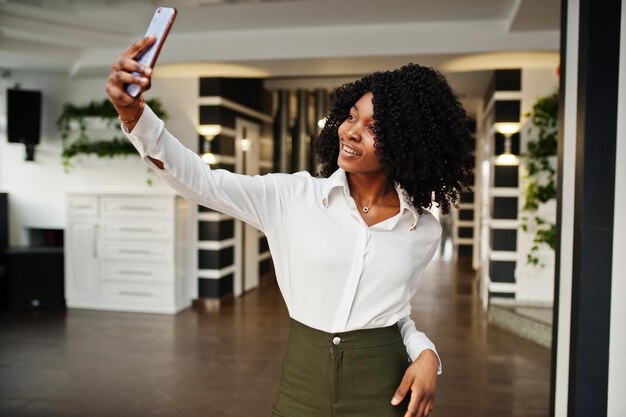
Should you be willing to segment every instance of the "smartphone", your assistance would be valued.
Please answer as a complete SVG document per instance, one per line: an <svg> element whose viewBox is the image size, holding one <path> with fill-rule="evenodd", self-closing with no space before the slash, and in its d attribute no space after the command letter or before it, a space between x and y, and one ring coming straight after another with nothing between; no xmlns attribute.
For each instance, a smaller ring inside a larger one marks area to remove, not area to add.
<svg viewBox="0 0 626 417"><path fill-rule="evenodd" d="M175 8L167 7L159 7L155 11L145 36L155 35L156 39L154 43L139 54L135 59L139 63L149 67L153 68L163 44L175 19L177 13ZM134 84L126 84L126 92L132 97L137 97L141 91L141 86ZM134 72L133 75L140 76L139 73Z"/></svg>

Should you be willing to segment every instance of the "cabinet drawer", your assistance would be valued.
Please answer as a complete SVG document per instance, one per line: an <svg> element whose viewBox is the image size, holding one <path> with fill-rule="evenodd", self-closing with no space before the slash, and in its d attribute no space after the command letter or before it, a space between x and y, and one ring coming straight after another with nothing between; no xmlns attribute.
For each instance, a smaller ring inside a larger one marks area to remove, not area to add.
<svg viewBox="0 0 626 417"><path fill-rule="evenodd" d="M156 264L134 263L108 262L100 262L100 279L106 281L113 281L131 283L170 283L174 281L174 264Z"/></svg>
<svg viewBox="0 0 626 417"><path fill-rule="evenodd" d="M100 285L100 301L104 303L123 305L131 305L136 307L148 305L163 304L171 304L173 299L173 287L170 285L156 285L134 284L118 283L102 282Z"/></svg>
<svg viewBox="0 0 626 417"><path fill-rule="evenodd" d="M101 223L101 237L114 239L118 238L127 239L162 240L171 240L174 236L174 227L172 222L155 220L147 222L116 220L106 220Z"/></svg>
<svg viewBox="0 0 626 417"><path fill-rule="evenodd" d="M157 262L162 263L174 261L173 250L173 243L169 242L127 242L100 240L99 251L99 258L103 260L128 260L138 262Z"/></svg>
<svg viewBox="0 0 626 417"><path fill-rule="evenodd" d="M93 197L85 196L83 197L77 196L75 197L70 197L68 200L68 216L73 217L96 217L98 209L97 197Z"/></svg>
<svg viewBox="0 0 626 417"><path fill-rule="evenodd" d="M130 198L102 197L100 204L101 214L103 217L144 218L172 217L174 213L174 200L166 198Z"/></svg>

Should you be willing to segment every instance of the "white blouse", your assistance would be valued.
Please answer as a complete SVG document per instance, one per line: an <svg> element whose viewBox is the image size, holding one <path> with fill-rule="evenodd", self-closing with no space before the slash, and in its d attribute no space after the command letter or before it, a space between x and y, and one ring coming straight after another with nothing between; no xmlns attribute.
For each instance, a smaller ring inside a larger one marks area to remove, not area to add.
<svg viewBox="0 0 626 417"><path fill-rule="evenodd" d="M146 163L153 168L163 180L184 197L199 204L242 220L265 233L272 255L278 284L287 306L290 317L310 327L331 333L381 327L398 324L410 359L414 361L423 350L430 349L437 353L433 343L421 332L417 331L410 317L411 303L425 268L435 253L441 234L441 226L430 213L419 214L406 198L401 188L395 187L401 201L399 214L370 227L364 222L350 194L346 174L341 168L328 178L317 178L304 171L294 174L272 174L261 176L246 176L219 169L213 170L201 160L197 154L185 147L164 128L164 124L147 106L132 133L124 132ZM164 170L159 169L148 159L147 155L164 163Z"/></svg>

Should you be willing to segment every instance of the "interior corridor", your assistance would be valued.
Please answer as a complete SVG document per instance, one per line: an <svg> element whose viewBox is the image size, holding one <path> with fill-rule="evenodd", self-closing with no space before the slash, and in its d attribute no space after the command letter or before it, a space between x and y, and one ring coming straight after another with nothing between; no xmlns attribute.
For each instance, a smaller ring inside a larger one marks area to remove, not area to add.
<svg viewBox="0 0 626 417"><path fill-rule="evenodd" d="M190 309L174 316L79 310L0 313L0 416L231 416L266 417L270 415L280 371L280 363L288 331L288 319L285 307L273 280L266 280L260 288L227 305L218 313L200 314ZM512 416L548 416L550 357L550 350L489 325L474 293L474 276L468 262L436 258L429 267L413 304L413 315L418 325L436 343L444 364L444 373L439 379L433 417Z"/></svg>

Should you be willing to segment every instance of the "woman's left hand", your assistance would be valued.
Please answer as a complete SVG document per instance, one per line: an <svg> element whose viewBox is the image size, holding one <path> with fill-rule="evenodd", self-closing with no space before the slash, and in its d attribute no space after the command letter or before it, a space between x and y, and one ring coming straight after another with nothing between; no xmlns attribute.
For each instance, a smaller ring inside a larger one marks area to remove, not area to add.
<svg viewBox="0 0 626 417"><path fill-rule="evenodd" d="M396 406L401 403L410 390L411 392L410 400L405 417L427 417L432 410L432 406L436 391L436 386L437 372L439 364L436 354L431 350L428 349L423 351L413 363L407 369L402 380L393 397L392 401L392 405Z"/></svg>

